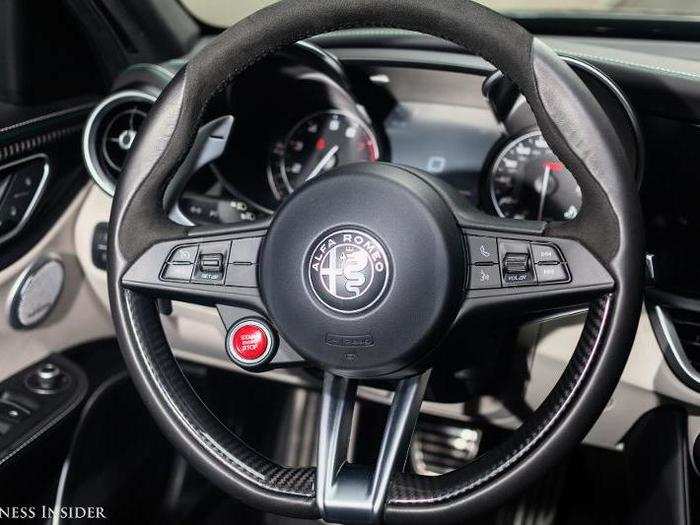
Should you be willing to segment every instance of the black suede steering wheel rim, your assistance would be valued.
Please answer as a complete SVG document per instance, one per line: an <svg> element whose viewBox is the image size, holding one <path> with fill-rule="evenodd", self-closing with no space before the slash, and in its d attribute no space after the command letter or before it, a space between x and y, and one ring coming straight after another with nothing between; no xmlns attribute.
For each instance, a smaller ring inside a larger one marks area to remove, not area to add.
<svg viewBox="0 0 700 525"><path fill-rule="evenodd" d="M511 497L546 470L585 435L604 408L623 370L635 333L641 305L642 252L641 215L634 179L618 138L603 109L569 67L546 46L514 22L478 4L460 0L322 0L288 0L260 11L221 34L180 72L157 101L135 143L115 195L110 225L109 292L113 318L126 364L142 397L170 441L209 479L244 502L270 512L318 519L314 468L286 468L272 463L240 440L207 410L183 376L167 343L154 302L151 296L123 286L122 279L132 263L157 242L185 237L189 232L170 223L160 205L167 183L187 155L209 100L255 63L284 46L321 33L358 27L391 27L419 31L450 40L493 63L517 84L529 103L550 146L578 180L584 196L584 207L575 221L549 225L545 234L578 240L600 261L614 281L614 289L593 300L582 337L570 362L556 386L536 412L509 440L464 468L436 479L401 473L392 479L383 520L421 523L428 519L453 521L485 510Z"/></svg>

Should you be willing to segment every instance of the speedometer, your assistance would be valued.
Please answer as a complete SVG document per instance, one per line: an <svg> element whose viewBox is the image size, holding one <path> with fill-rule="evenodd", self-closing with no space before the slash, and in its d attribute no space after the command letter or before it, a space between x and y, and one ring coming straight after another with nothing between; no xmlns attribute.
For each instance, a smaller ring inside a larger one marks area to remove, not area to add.
<svg viewBox="0 0 700 525"><path fill-rule="evenodd" d="M379 156L378 142L370 127L359 118L347 112L332 110L314 114L304 119L294 126L283 142L279 142L274 146L268 173L272 190L278 200L281 200L305 183L338 166L355 162L376 161Z"/></svg>
<svg viewBox="0 0 700 525"><path fill-rule="evenodd" d="M574 219L580 211L582 204L581 190L572 174L557 158L544 139L540 131L534 131L518 137L508 143L496 158L489 173L489 189L493 205L499 216L510 218L549 221L562 221Z"/></svg>

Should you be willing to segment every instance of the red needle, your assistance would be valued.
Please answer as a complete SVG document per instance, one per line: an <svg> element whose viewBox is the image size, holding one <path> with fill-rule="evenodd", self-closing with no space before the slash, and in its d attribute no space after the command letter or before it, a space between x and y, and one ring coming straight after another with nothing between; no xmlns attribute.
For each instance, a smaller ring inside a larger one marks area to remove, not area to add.
<svg viewBox="0 0 700 525"><path fill-rule="evenodd" d="M545 168L549 168L551 172L557 172L562 171L564 168L563 163L556 161L552 162L545 162L544 165Z"/></svg>

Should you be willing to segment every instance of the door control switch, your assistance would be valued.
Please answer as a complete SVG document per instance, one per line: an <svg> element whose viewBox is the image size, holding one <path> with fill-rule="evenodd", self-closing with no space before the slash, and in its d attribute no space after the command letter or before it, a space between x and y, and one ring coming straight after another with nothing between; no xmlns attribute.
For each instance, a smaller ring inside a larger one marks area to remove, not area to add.
<svg viewBox="0 0 700 525"><path fill-rule="evenodd" d="M22 421L28 418L31 414L29 411L14 404L3 401L0 401L0 417L7 422L12 423L17 423Z"/></svg>

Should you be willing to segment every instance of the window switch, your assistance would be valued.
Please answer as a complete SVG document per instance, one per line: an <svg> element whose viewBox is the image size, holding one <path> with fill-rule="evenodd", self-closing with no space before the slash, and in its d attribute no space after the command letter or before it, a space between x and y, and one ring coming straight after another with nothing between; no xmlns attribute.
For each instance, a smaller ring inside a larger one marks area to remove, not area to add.
<svg viewBox="0 0 700 525"><path fill-rule="evenodd" d="M14 404L8 403L9 402L0 401L0 418L6 421L13 423L17 423L22 421L29 417L31 414L29 411Z"/></svg>

